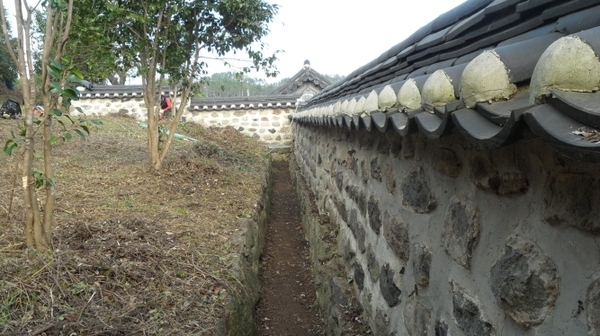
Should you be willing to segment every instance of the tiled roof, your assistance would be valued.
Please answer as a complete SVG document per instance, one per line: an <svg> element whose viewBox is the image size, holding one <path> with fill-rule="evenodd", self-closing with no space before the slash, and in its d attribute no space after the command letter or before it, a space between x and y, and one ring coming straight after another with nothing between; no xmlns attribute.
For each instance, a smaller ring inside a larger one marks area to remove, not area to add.
<svg viewBox="0 0 600 336"><path fill-rule="evenodd" d="M310 62L305 61L303 69L268 95L254 96L230 97L202 98L192 98L190 104L189 111L209 110L242 109L258 109L266 107L296 107L303 92L296 93L297 89L308 83L311 83L318 88L323 89L332 83L329 80L310 67Z"/></svg>
<svg viewBox="0 0 600 336"><path fill-rule="evenodd" d="M191 98L189 110L193 111L208 110L221 110L244 109L257 109L275 107L295 107L298 99L301 95L265 95L261 96L226 97L212 98Z"/></svg>
<svg viewBox="0 0 600 336"><path fill-rule="evenodd" d="M292 116L294 120L342 127L386 130L391 127L403 135L418 131L430 138L437 139L457 130L471 142L482 149L496 148L520 139L526 127L558 151L568 156L587 161L600 162L600 70L600 0L468 0L415 32L411 37L395 46L368 64L356 70L343 80L324 89Z"/></svg>
<svg viewBox="0 0 600 336"><path fill-rule="evenodd" d="M143 85L95 85L92 90L86 89L82 91L80 97L83 99L104 98L123 97L143 97ZM172 96L174 92L169 92L170 87L168 86L163 86L163 89L161 93L167 93L168 91Z"/></svg>
<svg viewBox="0 0 600 336"><path fill-rule="evenodd" d="M331 81L316 71L310 66L310 62L306 60L303 68L295 75L272 92L271 91L270 95L277 95L294 94L297 89L301 87L307 83L311 83L318 87L322 89L332 84Z"/></svg>

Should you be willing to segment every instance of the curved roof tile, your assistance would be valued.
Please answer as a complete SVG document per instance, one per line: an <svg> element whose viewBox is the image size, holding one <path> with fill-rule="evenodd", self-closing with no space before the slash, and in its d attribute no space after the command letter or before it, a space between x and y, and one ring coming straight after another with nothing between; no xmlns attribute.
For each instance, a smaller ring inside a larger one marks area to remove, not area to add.
<svg viewBox="0 0 600 336"><path fill-rule="evenodd" d="M562 154L582 160L600 162L600 92L600 60L600 0L499 0L493 1L469 0L416 31L406 40L399 43L376 59L356 70L343 80L326 88L293 114L292 118L301 122L310 122L320 118L326 123L351 129L364 128L385 131L391 127L403 136L417 130L433 140L442 137L456 129L477 147L485 149L496 148L523 138L522 128L528 127L537 135ZM381 103L375 111L363 111L358 103L374 92L380 95L385 88L397 95L396 104ZM329 116L323 116L318 107L342 102L340 110L333 109ZM495 87L499 94L472 96ZM498 77L491 77L490 69L496 69ZM490 82L490 78L503 78Z"/></svg>

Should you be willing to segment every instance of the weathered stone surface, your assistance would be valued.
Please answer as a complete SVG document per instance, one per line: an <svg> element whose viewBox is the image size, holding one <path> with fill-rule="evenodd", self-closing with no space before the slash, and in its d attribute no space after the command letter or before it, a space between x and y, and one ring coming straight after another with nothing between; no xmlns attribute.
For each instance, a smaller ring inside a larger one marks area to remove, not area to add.
<svg viewBox="0 0 600 336"><path fill-rule="evenodd" d="M368 214L369 222L370 226L376 234L379 234L382 223L381 212L380 208L381 208L379 200L374 197L372 194L369 199L367 207L368 207Z"/></svg>
<svg viewBox="0 0 600 336"><path fill-rule="evenodd" d="M341 197L337 195L333 196L334 204L341 218L344 222L348 223L348 214L347 209L345 203Z"/></svg>
<svg viewBox="0 0 600 336"><path fill-rule="evenodd" d="M495 262L491 269L491 288L499 306L518 323L527 329L533 325L540 325L553 308L559 292L560 279L556 266L553 261L543 254L541 250L531 242L520 237L513 235L507 239L503 255Z"/></svg>
<svg viewBox="0 0 600 336"><path fill-rule="evenodd" d="M362 224L358 221L358 214L355 208L350 211L349 217L347 223L357 242L361 253L364 253L366 248L365 245L365 237L366 233L364 229Z"/></svg>
<svg viewBox="0 0 600 336"><path fill-rule="evenodd" d="M373 328L373 333L376 335L389 335L389 330L390 320L388 315L383 311L378 309L375 316Z"/></svg>
<svg viewBox="0 0 600 336"><path fill-rule="evenodd" d="M351 150L347 152L346 163L347 161L347 168L352 171L357 177L359 173L358 159L355 155L356 151L355 150Z"/></svg>
<svg viewBox="0 0 600 336"><path fill-rule="evenodd" d="M409 159L414 157L415 153L415 149L414 144L411 138L409 137L403 137L402 142L403 140L402 145L401 154L404 159Z"/></svg>
<svg viewBox="0 0 600 336"><path fill-rule="evenodd" d="M359 225L357 229L356 235L356 239L358 244L359 249L361 253L365 253L366 249L366 233L365 229L363 225Z"/></svg>
<svg viewBox="0 0 600 336"><path fill-rule="evenodd" d="M414 245L414 256L412 260L413 272L415 283L420 286L426 286L429 284L430 270L432 259L432 253L430 247L424 242L422 242ZM385 225L384 227L384 233L385 231Z"/></svg>
<svg viewBox="0 0 600 336"><path fill-rule="evenodd" d="M391 139L390 140L391 145L390 148L390 155L398 160L401 156L402 148L402 137L395 133L391 133L396 135Z"/></svg>
<svg viewBox="0 0 600 336"><path fill-rule="evenodd" d="M549 180L545 189L544 198L544 206L543 213L545 221L553 225L562 224L566 224L596 233L600 233L600 206L600 180L594 176L586 174L561 174Z"/></svg>
<svg viewBox="0 0 600 336"><path fill-rule="evenodd" d="M338 305L343 306L347 306L349 302L348 297L346 294L346 288L348 284L346 280L340 277L333 277L330 282L331 290L331 301Z"/></svg>
<svg viewBox="0 0 600 336"><path fill-rule="evenodd" d="M399 215L391 215L389 211L385 211L383 218L383 235L391 248L399 259L404 261L408 261L410 256L410 250L409 235L407 226Z"/></svg>
<svg viewBox="0 0 600 336"><path fill-rule="evenodd" d="M379 163L379 159L380 158L376 157L372 159L371 158L370 165L371 177L381 182L382 180L382 171Z"/></svg>
<svg viewBox="0 0 600 336"><path fill-rule="evenodd" d="M587 316L588 329L591 335L600 335L600 279L596 279L587 289L586 306Z"/></svg>
<svg viewBox="0 0 600 336"><path fill-rule="evenodd" d="M526 177L519 171L498 172L494 167L493 162L487 157L481 155L477 155L471 160L470 165L471 168L470 175L472 182L480 189L493 192L498 195L509 195L522 194L528 191L529 185Z"/></svg>
<svg viewBox="0 0 600 336"><path fill-rule="evenodd" d="M360 188L357 186L348 186L347 185L346 190L350 197L357 205L362 215L364 216L366 215L367 205L366 193Z"/></svg>
<svg viewBox="0 0 600 336"><path fill-rule="evenodd" d="M431 312L417 300L417 295L412 295L411 299L408 300L403 310L404 322L409 335L412 336L418 336L427 335L427 331L430 323Z"/></svg>
<svg viewBox="0 0 600 336"><path fill-rule="evenodd" d="M396 192L397 184L396 182L394 166L389 163L388 162L385 166L383 173L383 176L386 188L390 194L395 194Z"/></svg>
<svg viewBox="0 0 600 336"><path fill-rule="evenodd" d="M397 287L394 281L395 271L391 269L389 264L386 264L381 267L381 272L379 280L380 288L382 295L387 303L390 307L396 306L400 301L401 290Z"/></svg>
<svg viewBox="0 0 600 336"><path fill-rule="evenodd" d="M437 320L435 325L434 328L434 336L448 336L448 326L445 321L441 320Z"/></svg>
<svg viewBox="0 0 600 336"><path fill-rule="evenodd" d="M361 169L361 177L363 182L366 183L368 182L370 174L366 159L362 159L360 163Z"/></svg>
<svg viewBox="0 0 600 336"><path fill-rule="evenodd" d="M360 149L363 150L368 150L366 151L373 149L375 141L375 137L373 134L369 133L364 133L363 132L364 136L360 137L359 142L360 140Z"/></svg>
<svg viewBox="0 0 600 336"><path fill-rule="evenodd" d="M490 336L495 335L494 328L485 318L480 304L478 300L470 295L460 286L454 282L452 282L452 291L453 314L457 324L465 333L468 336Z"/></svg>
<svg viewBox="0 0 600 336"><path fill-rule="evenodd" d="M347 224L356 239L356 232L359 224L358 221L358 214L356 209L351 209L350 212L348 219Z"/></svg>
<svg viewBox="0 0 600 336"><path fill-rule="evenodd" d="M459 176L462 166L460 161L455 151L448 148L439 148L436 152L434 159L433 168L440 173L448 176L452 178L455 178Z"/></svg>
<svg viewBox="0 0 600 336"><path fill-rule="evenodd" d="M402 202L404 206L407 206L417 213L428 213L435 209L437 204L434 196L425 177L423 170L421 167L414 169L405 176L401 186L401 189L403 194L403 198Z"/></svg>
<svg viewBox="0 0 600 336"><path fill-rule="evenodd" d="M375 254L373 252L371 247L369 247L366 254L367 260L367 266L370 278L372 283L375 283L379 278L381 273L379 263L376 258Z"/></svg>
<svg viewBox="0 0 600 336"><path fill-rule="evenodd" d="M354 267L354 281L359 291L362 291L364 287L364 278L365 276L364 271L361 265L357 263L355 263L353 269Z"/></svg>
<svg viewBox="0 0 600 336"><path fill-rule="evenodd" d="M385 154L385 155L389 154L389 153L391 146L390 142L387 139L381 138L378 143L377 146L377 152L381 154Z"/></svg>
<svg viewBox="0 0 600 336"><path fill-rule="evenodd" d="M335 179L336 187L337 187L339 191L343 190L344 180L344 176L342 172L336 172L335 175Z"/></svg>
<svg viewBox="0 0 600 336"><path fill-rule="evenodd" d="M444 230L442 234L442 245L449 255L457 262L469 270L473 252L478 242L480 227L478 210L471 204L455 196L451 200L445 212L444 223Z"/></svg>

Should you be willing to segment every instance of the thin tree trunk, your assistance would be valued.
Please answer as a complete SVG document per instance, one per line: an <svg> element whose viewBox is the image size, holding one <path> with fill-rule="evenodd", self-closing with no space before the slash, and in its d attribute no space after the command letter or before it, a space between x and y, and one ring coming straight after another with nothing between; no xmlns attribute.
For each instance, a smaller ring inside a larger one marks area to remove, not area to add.
<svg viewBox="0 0 600 336"><path fill-rule="evenodd" d="M25 148L24 153L22 177L22 184L24 196L25 218L25 237L27 248L34 248L34 236L33 232L34 224L33 208L31 200L31 185L30 178L32 174L32 169L33 151L29 149L33 144L26 140L24 147Z"/></svg>
<svg viewBox="0 0 600 336"><path fill-rule="evenodd" d="M52 146L50 142L52 135L52 116L49 114L44 124L44 168L46 180L45 189L46 193L46 197L44 209L43 228L47 245L50 247L52 240L53 213L55 209L55 193L54 174L52 164Z"/></svg>

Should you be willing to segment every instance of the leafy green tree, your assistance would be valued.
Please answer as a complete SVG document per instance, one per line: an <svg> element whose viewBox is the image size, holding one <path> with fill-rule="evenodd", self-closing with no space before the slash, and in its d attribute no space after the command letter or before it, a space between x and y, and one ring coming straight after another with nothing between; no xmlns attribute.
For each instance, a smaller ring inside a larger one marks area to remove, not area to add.
<svg viewBox="0 0 600 336"><path fill-rule="evenodd" d="M58 137L52 129L55 121L63 125L67 122L75 126L71 131L82 136L89 132L85 119L74 120L64 113L70 110L72 100L77 100L79 95L75 87L81 83L82 75L69 64L69 60L63 57L68 40L72 17L73 1L52 0L44 1L44 14L46 18L43 44L41 50L41 74L39 78L41 85L41 92L45 113L41 119L34 119L34 109L36 93L36 77L34 73L34 55L35 51L32 47L32 35L35 11L41 3L31 6L24 0L15 0L18 48L10 44L7 51L17 68L21 84L24 107L24 126L19 134L5 143L4 152L11 154L20 150L23 155L22 176L21 175L25 210L25 238L28 248L50 249L52 240L53 216L55 208L55 189L52 153L52 146L59 140L70 140L72 136L69 130ZM42 133L43 153L42 172L34 171L34 151L37 132ZM4 41L10 40L3 0L0 0L0 20ZM43 212L38 202L37 190L41 188L45 190L45 200L43 204Z"/></svg>
<svg viewBox="0 0 600 336"><path fill-rule="evenodd" d="M6 39L3 34L0 37L0 81L6 83L9 88L15 82L18 77L18 71L12 59L9 54L8 45L12 46L16 45L16 40L9 38L9 40ZM11 31L11 27L7 25L7 30L10 37Z"/></svg>
<svg viewBox="0 0 600 336"><path fill-rule="evenodd" d="M277 7L262 0L211 0L207 1L173 0L114 0L105 2L108 11L100 13L112 24L104 26L105 36L120 50L122 58L133 59L137 73L142 77L145 103L148 109L148 137L151 165L158 170L167 154L180 118L194 85L206 74L204 69L206 64L200 60L200 52L212 52L221 57L230 52L245 52L253 64L243 69L244 73L253 69L262 69L269 75L273 75L277 72L274 68L275 55L269 57L262 54L264 44L260 41L268 32L268 25L277 11ZM159 142L158 118L159 114L160 90L167 83L171 85L171 92L180 92L178 107L174 107L174 117L168 126L169 135L163 143Z"/></svg>
<svg viewBox="0 0 600 336"><path fill-rule="evenodd" d="M268 83L263 79L258 79L246 76L243 73L227 72L213 74L206 80L206 84L202 88L201 92L204 97L226 97L265 95L272 91L277 87L278 83Z"/></svg>
<svg viewBox="0 0 600 336"><path fill-rule="evenodd" d="M330 80L333 83L335 83L345 78L345 76L337 74L332 75L324 74L323 76Z"/></svg>

